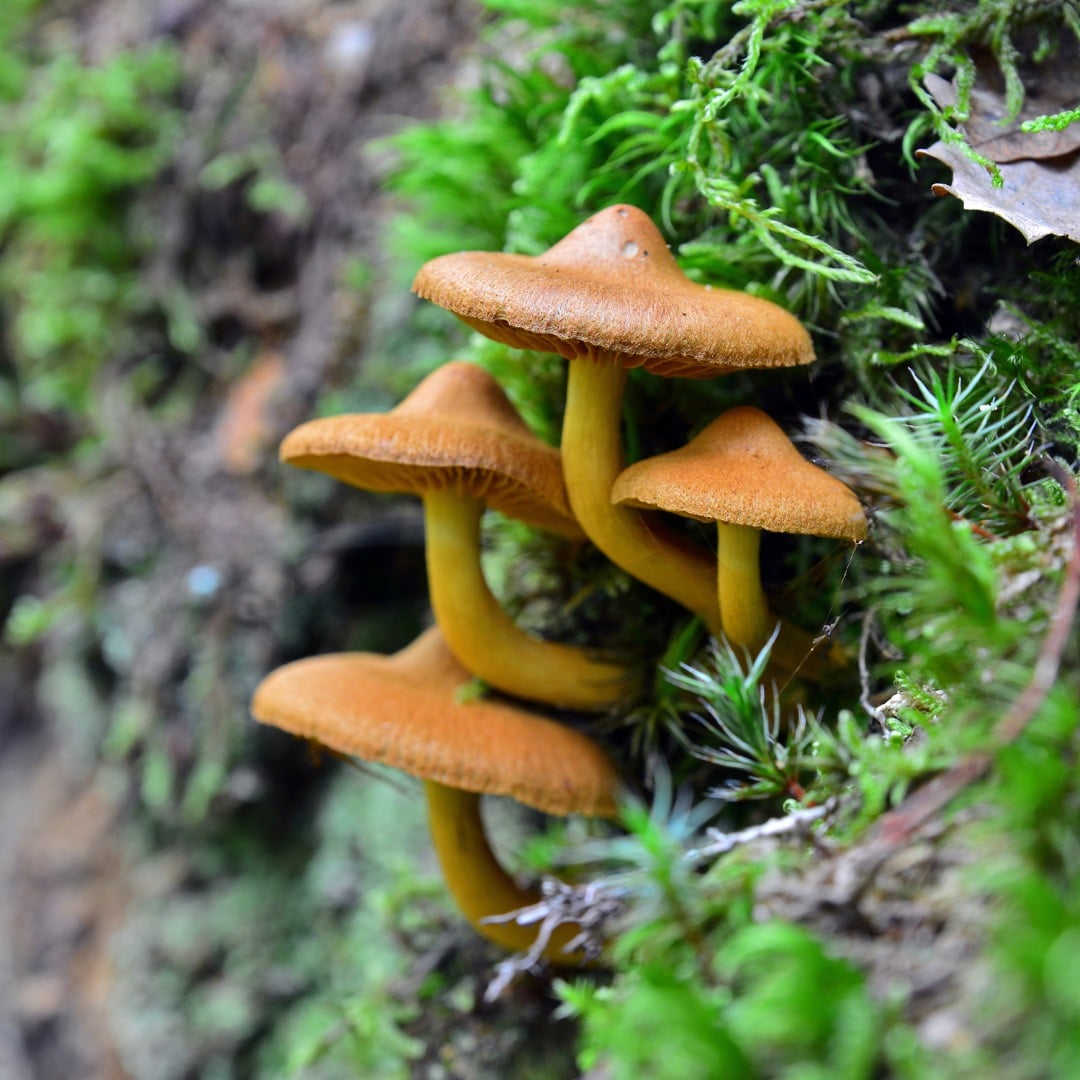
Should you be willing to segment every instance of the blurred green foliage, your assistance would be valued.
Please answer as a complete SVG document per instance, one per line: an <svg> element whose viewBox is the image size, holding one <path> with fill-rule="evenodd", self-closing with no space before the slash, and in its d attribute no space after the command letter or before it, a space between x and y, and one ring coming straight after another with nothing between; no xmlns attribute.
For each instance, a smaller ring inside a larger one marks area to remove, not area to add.
<svg viewBox="0 0 1080 1080"><path fill-rule="evenodd" d="M401 1026L415 1014L415 1004L395 991L395 984L408 970L417 947L437 930L448 908L421 870L429 848L420 792L342 771L322 794L317 806L260 821L233 820L170 852L144 848L143 875L166 883L124 922L113 947L123 973L113 998L112 1018L120 1051L133 1075L179 1080L184 1076L243 1075L324 1080L362 1075L402 1077L420 1045ZM359 821L395 821L393 837L384 829L358 830ZM185 888L167 884L181 871Z"/></svg>
<svg viewBox="0 0 1080 1080"><path fill-rule="evenodd" d="M27 37L34 4L23 2L6 6L0 30L0 210L0 289L3 293L15 393L26 408L87 410L89 385L104 356L120 356L131 343L131 321L147 309L146 283L138 275L139 259L154 241L128 213L127 196L156 176L168 161L181 123L174 95L181 74L175 48L162 44L136 52L118 54L100 64L85 63L66 45Z"/></svg>

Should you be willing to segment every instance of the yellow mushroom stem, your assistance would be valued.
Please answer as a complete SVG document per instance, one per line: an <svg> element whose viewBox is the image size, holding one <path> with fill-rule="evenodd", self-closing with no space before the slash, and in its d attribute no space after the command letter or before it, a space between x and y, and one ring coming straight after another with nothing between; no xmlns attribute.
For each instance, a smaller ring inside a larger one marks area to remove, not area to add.
<svg viewBox="0 0 1080 1080"><path fill-rule="evenodd" d="M625 465L621 434L621 409L628 372L621 363L583 357L570 361L561 445L564 478L571 509L587 536L609 559L632 576L700 616L714 637L726 632L723 608L728 602L728 588L718 581L716 560L708 550L662 524L657 516L611 503L612 486ZM771 652L771 660L786 673L796 672L807 678L820 677L827 658L814 651L814 636L781 619L781 630ZM755 587L764 604L755 562ZM776 620L766 615L771 627L761 640L763 644ZM737 607L743 602L734 594L730 602Z"/></svg>
<svg viewBox="0 0 1080 1080"><path fill-rule="evenodd" d="M585 357L570 361L562 435L562 459L567 494L573 513L587 536L609 559L632 576L702 616L711 627L719 627L719 611L716 599L715 561L708 551L663 524L658 517L611 504L611 491L616 478L625 466L621 435L621 410L628 370L620 363Z"/></svg>
<svg viewBox="0 0 1080 1080"><path fill-rule="evenodd" d="M760 549L760 530L749 526L718 522L717 591L723 598L721 613L723 632L732 646L746 648L753 656L760 651L775 627L776 620L770 613L760 581L759 553Z"/></svg>
<svg viewBox="0 0 1080 1080"><path fill-rule="evenodd" d="M431 602L435 618L452 653L462 665L497 689L513 695L559 707L588 711L605 711L618 702L628 689L631 674L625 666L592 658L583 649L533 638L518 627L499 604L483 577L480 558L480 523L484 508L482 501L445 488L424 493L426 554Z"/></svg>
<svg viewBox="0 0 1080 1080"><path fill-rule="evenodd" d="M423 782L427 799L430 832L448 889L467 920L483 936L509 950L524 952L531 948L537 938L537 926L521 926L515 922L485 923L484 919L535 904L540 898L537 892L521 888L500 865L491 849L481 816L479 795L428 780ZM580 953L566 953L565 948L580 931L574 924L564 924L554 931L542 954L551 964L578 965L584 959Z"/></svg>

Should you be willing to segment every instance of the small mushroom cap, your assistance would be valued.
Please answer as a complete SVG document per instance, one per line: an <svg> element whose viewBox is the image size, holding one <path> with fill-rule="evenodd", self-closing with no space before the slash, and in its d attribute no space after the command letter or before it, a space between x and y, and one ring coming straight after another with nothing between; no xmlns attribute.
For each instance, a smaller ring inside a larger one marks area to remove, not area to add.
<svg viewBox="0 0 1080 1080"><path fill-rule="evenodd" d="M599 746L579 731L508 703L486 699L458 702L457 693L472 676L452 656L437 628L431 628L405 649L391 656L361 653L330 654L299 660L273 671L258 686L250 709L255 719L361 759L391 765L419 778L472 792L508 796L552 815L615 816L619 776L613 763Z"/></svg>
<svg viewBox="0 0 1080 1080"><path fill-rule="evenodd" d="M761 410L744 405L725 412L680 449L637 462L620 473L612 489L612 502L642 509L660 509L703 521L719 521L773 531L860 540L868 533L865 515L855 494L839 480L804 459L779 426Z"/></svg>
<svg viewBox="0 0 1080 1080"><path fill-rule="evenodd" d="M567 503L559 451L545 444L530 431L495 380L482 368L463 361L452 361L435 370L389 413L351 414L309 421L290 432L281 445L280 456L285 463L325 473L364 490L422 495L427 491L448 488L483 501L489 506L522 521L575 539L583 536Z"/></svg>
<svg viewBox="0 0 1080 1080"><path fill-rule="evenodd" d="M412 288L420 296L450 310L483 334L516 347L555 352L570 360L582 356L644 367L660 375L706 378L739 368L793 366L815 359L808 333L794 317L771 302L735 291L713 288L692 282L682 271L650 218L634 206L614 205L592 216L541 256L526 256L502 253L466 252L438 257L421 267Z"/></svg>

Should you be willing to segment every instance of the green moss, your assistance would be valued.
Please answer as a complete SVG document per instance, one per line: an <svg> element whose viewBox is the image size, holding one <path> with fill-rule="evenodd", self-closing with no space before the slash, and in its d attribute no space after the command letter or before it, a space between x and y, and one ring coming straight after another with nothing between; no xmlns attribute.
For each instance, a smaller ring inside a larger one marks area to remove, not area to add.
<svg viewBox="0 0 1080 1080"><path fill-rule="evenodd" d="M125 196L157 175L171 155L179 127L179 114L170 100L180 78L177 52L162 44L136 52L119 53L103 64L85 65L64 49L42 55L10 30L7 40L0 33L0 67L19 84L0 124L0 233L6 252L0 277L9 307L12 341L18 363L17 389L26 408L87 407L88 386L103 358L121 347L130 321L150 308L136 270L146 239L124 205Z"/></svg>

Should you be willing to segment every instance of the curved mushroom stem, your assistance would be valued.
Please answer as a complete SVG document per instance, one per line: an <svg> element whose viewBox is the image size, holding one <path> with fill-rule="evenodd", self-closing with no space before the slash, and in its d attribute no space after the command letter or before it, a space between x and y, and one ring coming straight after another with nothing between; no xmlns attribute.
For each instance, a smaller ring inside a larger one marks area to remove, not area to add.
<svg viewBox="0 0 1080 1080"><path fill-rule="evenodd" d="M760 530L748 526L718 522L717 589L722 599L722 630L732 646L746 648L753 655L760 651L774 628L775 620L770 615L760 580L759 554L760 546Z"/></svg>
<svg viewBox="0 0 1080 1080"><path fill-rule="evenodd" d="M480 560L480 522L484 508L481 501L446 489L424 493L427 568L431 601L436 620L452 653L462 665L497 689L507 693L559 707L603 712L618 702L628 690L630 671L624 666L590 658L582 649L534 638L522 631L502 608L484 581Z"/></svg>
<svg viewBox="0 0 1080 1080"><path fill-rule="evenodd" d="M611 492L615 479L625 465L621 436L621 408L628 370L621 364L585 357L570 361L562 435L562 459L567 494L573 513L588 537L609 559L632 576L702 616L712 629L721 623L716 597L715 562L708 551L666 527L657 517L611 503Z"/></svg>
<svg viewBox="0 0 1080 1080"><path fill-rule="evenodd" d="M523 926L515 922L484 923L485 918L506 913L539 902L538 892L520 888L497 861L490 847L480 812L480 796L428 780L424 782L431 836L449 890L466 919L481 935L507 949L522 952L532 948L537 936L537 926ZM571 923L557 927L541 954L552 964L573 965L582 963L582 954L563 951L580 930Z"/></svg>
<svg viewBox="0 0 1080 1080"><path fill-rule="evenodd" d="M625 466L621 435L621 409L628 370L620 363L583 357L570 361L562 435L562 456L565 484L573 513L588 537L609 559L632 576L669 597L701 617L714 637L726 632L724 606L728 601L728 589L718 583L716 562L707 550L663 525L656 516L611 503L611 491L617 476ZM819 677L831 659L834 664L838 658L813 652L813 636L781 619L781 629L770 656L778 667L806 678ZM776 621L765 606L765 624L771 628L760 638L763 644ZM756 562L754 578L760 602L764 604ZM739 605L738 596L732 596L732 603Z"/></svg>

